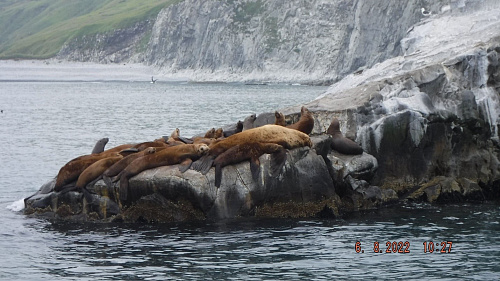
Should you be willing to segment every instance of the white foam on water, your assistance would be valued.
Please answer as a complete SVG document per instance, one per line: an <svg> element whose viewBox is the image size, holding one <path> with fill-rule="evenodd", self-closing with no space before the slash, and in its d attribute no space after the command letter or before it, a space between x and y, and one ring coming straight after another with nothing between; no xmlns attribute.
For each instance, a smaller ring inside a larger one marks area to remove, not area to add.
<svg viewBox="0 0 500 281"><path fill-rule="evenodd" d="M24 199L25 198L22 198L12 203L6 207L8 209L14 212L18 212L23 210L25 208Z"/></svg>

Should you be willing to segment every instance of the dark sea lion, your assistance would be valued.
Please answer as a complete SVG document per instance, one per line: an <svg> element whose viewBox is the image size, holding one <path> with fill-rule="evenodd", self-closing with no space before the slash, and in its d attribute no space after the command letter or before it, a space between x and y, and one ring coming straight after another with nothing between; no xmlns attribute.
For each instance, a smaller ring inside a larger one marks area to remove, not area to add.
<svg viewBox="0 0 500 281"><path fill-rule="evenodd" d="M243 122L243 126L242 131L246 131L246 130L254 128L254 122L256 119L256 115L254 114L251 115L245 118Z"/></svg>
<svg viewBox="0 0 500 281"><path fill-rule="evenodd" d="M273 124L286 127L286 123L284 115L281 112L275 111L275 123Z"/></svg>
<svg viewBox="0 0 500 281"><path fill-rule="evenodd" d="M264 126L247 130L215 142L209 146L210 150L206 156L204 156L193 165L193 169L197 170L204 174L206 174L212 165L215 158L229 149L235 146L247 143L271 143L278 144L287 149L291 149L306 146L312 147L312 143L308 135L299 131L276 125L264 125Z"/></svg>
<svg viewBox="0 0 500 281"><path fill-rule="evenodd" d="M81 189L85 188L88 184L99 179L106 170L114 164L124 158L121 154L116 156L108 157L97 161L92 164L88 167L80 174L76 183L76 188Z"/></svg>
<svg viewBox="0 0 500 281"><path fill-rule="evenodd" d="M95 154L103 152L106 144L108 143L109 139L110 138L103 138L98 141L97 142L94 147L91 153L91 154Z"/></svg>
<svg viewBox="0 0 500 281"><path fill-rule="evenodd" d="M260 164L259 157L264 154L274 154L271 163L271 172L274 176L283 166L286 159L286 151L284 147L278 144L270 143L254 143L244 143L232 147L221 154L215 159L213 164L215 167L215 186L220 187L222 176L222 168L228 165L250 160L250 167L253 178L257 180L260 169Z"/></svg>
<svg viewBox="0 0 500 281"><path fill-rule="evenodd" d="M243 129L243 123L242 121L238 121L235 125L231 125L236 127L230 127L225 129L223 132L224 137L228 137L237 133L241 132Z"/></svg>
<svg viewBox="0 0 500 281"><path fill-rule="evenodd" d="M312 131L314 127L314 119L312 114L306 107L302 106L301 111L301 116L298 122L295 123L290 125L286 126L288 128L297 130L302 132L306 134L310 134Z"/></svg>
<svg viewBox="0 0 500 281"><path fill-rule="evenodd" d="M266 112L258 114L254 122L253 123L253 128L254 128L270 124L274 124L275 118L275 117L274 113L270 112Z"/></svg>
<svg viewBox="0 0 500 281"><path fill-rule="evenodd" d="M331 123L326 133L332 135L333 141L331 147L335 150L343 154L352 155L358 155L363 153L363 149L355 142L343 136L340 130L340 124L338 119L334 118Z"/></svg>
<svg viewBox="0 0 500 281"><path fill-rule="evenodd" d="M163 166L182 164L179 168L182 172L188 169L192 162L192 161L197 159L209 151L209 147L204 144L184 144L166 148L158 152L140 157L131 162L119 175L120 181L120 200L126 200L128 196L128 187L129 179L134 176L145 170Z"/></svg>
<svg viewBox="0 0 500 281"><path fill-rule="evenodd" d="M166 147L150 147L140 152L129 155L120 160L107 169L103 172L103 177L104 181L108 187L111 187L112 183L111 177L115 177L116 176L128 166L131 162L140 157L157 152L165 148Z"/></svg>

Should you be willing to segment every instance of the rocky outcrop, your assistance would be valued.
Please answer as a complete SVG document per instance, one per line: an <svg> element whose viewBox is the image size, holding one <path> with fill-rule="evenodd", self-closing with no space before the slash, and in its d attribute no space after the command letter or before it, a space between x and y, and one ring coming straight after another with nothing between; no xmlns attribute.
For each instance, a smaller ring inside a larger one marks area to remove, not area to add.
<svg viewBox="0 0 500 281"><path fill-rule="evenodd" d="M463 13L434 16L414 27L404 40L405 55L388 60L372 68L350 75L330 88L327 93L306 105L315 115L315 133L324 132L334 116L342 120L342 131L357 142L378 161L379 169L371 184L397 191L399 195L405 195L417 187L426 186L425 197L410 194L408 198L424 198L431 202L440 202L487 198L489 194L498 194L498 183L500 179L499 159L500 75L499 61L500 39L497 27L500 22L498 4L486 3L489 9L480 9L476 6L469 9L465 4ZM283 111L296 119L299 106ZM480 186L483 194L467 195L476 193Z"/></svg>
<svg viewBox="0 0 500 281"><path fill-rule="evenodd" d="M361 209L372 208L398 199L395 195L382 192L378 188L369 186L352 189L352 194L345 197L349 203L344 204L336 192L337 185L350 190L350 183L372 178L376 168L376 160L368 155L352 157L343 156L344 165L337 162L333 165L324 157L330 154L329 144L332 142L328 136L314 137L315 143L314 148L298 148L288 152L286 162L278 176L270 175L270 155L266 154L260 157L260 173L257 180L252 178L248 161L223 168L223 176L220 189L214 186L214 168L206 176L192 169L182 174L176 165L161 167L144 171L130 180L128 201L122 202L118 200L117 191L118 186L108 187L101 181L87 187L92 194L85 196L79 192L53 192L54 181L47 183L34 195L25 199L25 213L55 219L75 221L90 221L161 222L208 219L216 220L240 217L298 217L337 216L346 211L343 205L350 205L356 201Z"/></svg>

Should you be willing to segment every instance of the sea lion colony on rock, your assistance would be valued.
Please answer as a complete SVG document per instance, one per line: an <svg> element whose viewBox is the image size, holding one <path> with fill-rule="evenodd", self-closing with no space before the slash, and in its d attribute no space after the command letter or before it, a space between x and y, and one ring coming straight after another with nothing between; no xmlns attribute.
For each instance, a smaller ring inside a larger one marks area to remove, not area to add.
<svg viewBox="0 0 500 281"><path fill-rule="evenodd" d="M215 185L219 188L222 178L222 168L228 165L250 160L250 167L254 180L258 176L260 168L259 157L264 154L271 154L271 174L278 174L286 159L286 150L306 146L312 146L309 136L314 126L314 119L311 112L307 108L301 107L301 116L298 122L287 126L283 114L275 111L275 125L269 125L253 128L253 122L257 118L255 114L250 115L244 122L238 121L234 128L225 132L221 128L208 130L202 137L185 138L180 136L180 132L178 128L168 137L163 137L150 142L145 142L137 144L127 144L104 150L104 146L109 142L107 138L99 140L91 154L78 157L70 161L62 167L58 173L54 190L58 192L65 190L84 190L87 185L103 178L105 183L109 186L114 182L120 181L120 200L126 200L128 192L128 182L130 178L145 170L161 166L180 164L179 169L183 172L190 168L206 174L213 165L215 169ZM342 142L331 146L342 153L351 154L359 154L360 147L355 143L343 137L339 129L338 120L334 119L327 133L331 134L335 143ZM345 150L346 145L349 149Z"/></svg>

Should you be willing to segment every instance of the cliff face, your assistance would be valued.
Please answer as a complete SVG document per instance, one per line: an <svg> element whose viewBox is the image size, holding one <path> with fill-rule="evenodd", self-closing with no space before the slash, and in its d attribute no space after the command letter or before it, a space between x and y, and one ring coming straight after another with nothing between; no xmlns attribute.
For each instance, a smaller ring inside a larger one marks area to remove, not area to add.
<svg viewBox="0 0 500 281"><path fill-rule="evenodd" d="M364 66L370 67L376 63L399 54L401 50L399 43L410 26L419 21L423 17L419 9L427 4L422 0L398 1L307 1L301 0L285 1L281 0L263 1L213 1L187 0L163 10L158 16L154 26L145 59L148 64L161 67L165 73L178 72L192 72L196 80L249 80L314 81L332 81Z"/></svg>
<svg viewBox="0 0 500 281"><path fill-rule="evenodd" d="M139 22L128 28L118 29L108 33L78 37L66 43L57 55L58 59L64 59L72 61L103 63L118 63L130 61L139 61L143 60L143 53L147 46L151 32L153 21L147 21Z"/></svg>
<svg viewBox="0 0 500 281"><path fill-rule="evenodd" d="M419 8L426 7L436 11L449 0L434 1L420 0L398 1L376 1L350 0L332 1L316 0L312 1L296 0L289 1L279 0L247 0L215 1L187 0L163 9L154 21L140 23L128 28L94 36L81 37L67 42L58 55L59 59L105 63L139 62L160 68L166 76L181 72L195 80L230 81L253 80L266 81L323 82L331 83L358 69L371 66L401 53L400 41L411 26L423 18Z"/></svg>

